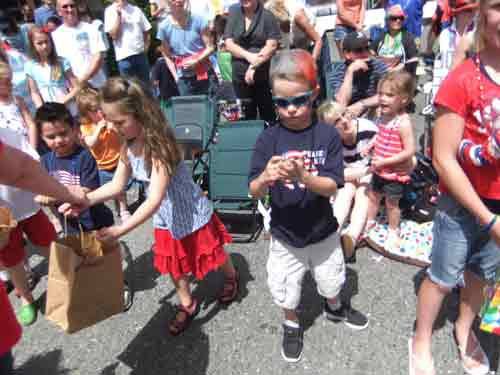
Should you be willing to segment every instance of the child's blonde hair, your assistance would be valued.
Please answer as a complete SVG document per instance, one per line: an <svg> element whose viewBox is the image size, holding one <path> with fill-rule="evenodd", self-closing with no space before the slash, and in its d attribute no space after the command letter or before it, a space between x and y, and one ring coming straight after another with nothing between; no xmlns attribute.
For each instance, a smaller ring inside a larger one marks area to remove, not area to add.
<svg viewBox="0 0 500 375"><path fill-rule="evenodd" d="M479 4L478 21L477 27L474 33L474 44L475 52L480 52L485 46L485 42L488 37L485 30L486 24L486 13L489 8L494 4L498 3L498 0L480 0Z"/></svg>
<svg viewBox="0 0 500 375"><path fill-rule="evenodd" d="M391 89L396 95L405 96L407 97L407 104L409 104L413 98L415 93L415 80L408 72L403 70L404 71L395 71L387 73L386 75L382 77L378 84L378 92L385 85L389 85Z"/></svg>
<svg viewBox="0 0 500 375"><path fill-rule="evenodd" d="M332 100L325 100L320 105L317 110L318 119L324 123L328 117L331 120L336 121L342 116L346 109L346 107L339 103ZM333 125L332 123L328 125Z"/></svg>
<svg viewBox="0 0 500 375"><path fill-rule="evenodd" d="M144 154L147 167L151 171L151 160L155 159L162 163L166 170L169 176L174 175L178 165L181 160L181 153L176 141L174 134L158 104L152 96L149 90L145 89L137 79L129 79L121 77L114 77L109 79L101 90L101 103L114 104L118 106L118 110L124 114L132 115L142 127L144 135L145 145Z"/></svg>
<svg viewBox="0 0 500 375"><path fill-rule="evenodd" d="M0 61L0 79L12 79L12 70L9 64L5 62Z"/></svg>
<svg viewBox="0 0 500 375"><path fill-rule="evenodd" d="M100 95L99 91L89 86L86 86L79 91L76 97L76 102L80 116L82 122L87 123L92 122L90 114L98 112L100 109Z"/></svg>

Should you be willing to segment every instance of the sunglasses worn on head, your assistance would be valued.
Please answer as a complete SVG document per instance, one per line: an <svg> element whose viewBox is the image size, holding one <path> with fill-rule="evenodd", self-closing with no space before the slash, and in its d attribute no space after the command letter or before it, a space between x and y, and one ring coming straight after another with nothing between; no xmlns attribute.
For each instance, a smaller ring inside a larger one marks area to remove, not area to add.
<svg viewBox="0 0 500 375"><path fill-rule="evenodd" d="M401 16L393 16L389 17L389 20L392 21L398 21L398 20L402 22L404 21L405 17Z"/></svg>
<svg viewBox="0 0 500 375"><path fill-rule="evenodd" d="M303 106L309 103L311 98L313 94L312 90L301 95L289 97L281 97L273 96L273 101L276 106L280 108L286 109L287 108L291 105L298 107Z"/></svg>

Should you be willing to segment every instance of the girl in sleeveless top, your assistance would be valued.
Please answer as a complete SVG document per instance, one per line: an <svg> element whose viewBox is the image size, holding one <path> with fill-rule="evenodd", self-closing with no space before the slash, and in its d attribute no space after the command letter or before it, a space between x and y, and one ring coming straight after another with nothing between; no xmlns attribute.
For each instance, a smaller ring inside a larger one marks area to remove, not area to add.
<svg viewBox="0 0 500 375"><path fill-rule="evenodd" d="M154 250L154 266L161 274L170 274L180 301L176 314L169 324L169 330L172 335L177 335L186 329L199 310L199 302L191 295L189 283L189 273L201 281L208 272L221 268L225 275L224 288L217 298L221 304L228 304L235 300L238 294L238 276L230 258L224 250L224 245L232 240L222 223L213 211L212 205L193 181L189 169L184 163L172 129L168 125L158 105L148 91L142 87L139 81L117 77L108 80L101 92L101 105L107 121L114 125L126 141L113 180L87 195L90 206L116 197L125 189L130 176L144 182L148 190L147 198L128 220L117 226L110 227L100 231L100 239L104 241L114 240L128 233L153 216L155 245Z"/></svg>
<svg viewBox="0 0 500 375"><path fill-rule="evenodd" d="M373 157L371 161L371 169L373 173L369 195L369 204L366 230L368 231L374 227L375 219L379 209L380 200L384 195L386 204L386 213L389 225L388 237L385 243L386 249L398 249L400 245L399 231L400 217L399 201L404 192L404 186L410 182L410 175L395 168L399 164L410 163L415 153L415 143L411 120L406 109L413 97L414 89L414 80L409 73L401 71L399 72L391 72L380 81L378 87L378 92L380 104L380 117L377 122L379 130L373 145Z"/></svg>

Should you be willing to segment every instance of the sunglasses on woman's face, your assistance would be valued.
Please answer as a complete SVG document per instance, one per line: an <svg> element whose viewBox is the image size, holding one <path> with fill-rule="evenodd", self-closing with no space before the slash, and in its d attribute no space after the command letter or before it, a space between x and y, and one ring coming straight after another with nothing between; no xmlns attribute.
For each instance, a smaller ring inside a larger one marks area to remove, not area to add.
<svg viewBox="0 0 500 375"><path fill-rule="evenodd" d="M402 16L393 16L389 17L389 20L392 21L399 21L403 22L405 18Z"/></svg>
<svg viewBox="0 0 500 375"><path fill-rule="evenodd" d="M311 98L313 94L312 90L297 96L287 97L283 97L273 96L273 101L276 106L276 107L280 108L285 109L292 105L296 107L300 107L309 104Z"/></svg>
<svg viewBox="0 0 500 375"><path fill-rule="evenodd" d="M75 9L76 7L76 5L74 4L65 4L60 7L63 9Z"/></svg>

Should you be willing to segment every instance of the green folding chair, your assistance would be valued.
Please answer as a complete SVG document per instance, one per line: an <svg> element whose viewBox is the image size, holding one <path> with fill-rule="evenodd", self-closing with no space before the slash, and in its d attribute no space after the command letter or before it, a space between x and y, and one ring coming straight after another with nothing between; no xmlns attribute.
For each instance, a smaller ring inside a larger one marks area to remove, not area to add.
<svg viewBox="0 0 500 375"><path fill-rule="evenodd" d="M249 196L248 189L248 175L252 155L257 138L264 128L264 121L260 120L241 121L222 123L217 126L216 142L210 148L209 187L208 194L217 212L244 213L252 215L252 226L253 230L247 241L251 241L257 238L262 228L260 217L257 212L257 201Z"/></svg>
<svg viewBox="0 0 500 375"><path fill-rule="evenodd" d="M198 96L184 96L172 97L167 101L161 103L161 107L170 125L174 130L178 142L183 148L186 161L192 168L193 177L200 185L208 174L208 148L212 141L214 134L215 115L216 107L214 101L204 94ZM196 157L192 157L191 150L199 150Z"/></svg>

